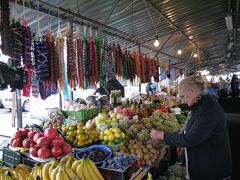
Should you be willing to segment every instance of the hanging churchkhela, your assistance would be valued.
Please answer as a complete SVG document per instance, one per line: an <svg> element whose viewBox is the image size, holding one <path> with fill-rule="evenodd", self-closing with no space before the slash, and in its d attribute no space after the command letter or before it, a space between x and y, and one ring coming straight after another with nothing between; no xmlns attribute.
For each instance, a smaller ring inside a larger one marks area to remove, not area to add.
<svg viewBox="0 0 240 180"><path fill-rule="evenodd" d="M78 30L77 34L77 38L76 36L75 42L76 58L76 64L77 62L76 66L77 70L78 86L81 88L85 87L84 86L84 72L83 55L83 45L82 40L80 36L80 32Z"/></svg>
<svg viewBox="0 0 240 180"><path fill-rule="evenodd" d="M70 86L70 88L74 88L76 86L77 82L77 78L76 63L76 57L74 47L72 34L72 30L70 25L69 24L66 30L66 39L67 55L67 74L68 82Z"/></svg>
<svg viewBox="0 0 240 180"><path fill-rule="evenodd" d="M122 76L122 53L120 45L116 42L113 45L113 59L115 74L118 78L121 78Z"/></svg>
<svg viewBox="0 0 240 180"><path fill-rule="evenodd" d="M92 34L91 33L88 39L89 48L89 52L90 68L90 86L95 86L98 81L98 67L97 63L96 50L95 45L94 43Z"/></svg>
<svg viewBox="0 0 240 180"><path fill-rule="evenodd" d="M61 90L64 91L64 71L65 73L64 64L64 40L60 31L58 31L55 41L56 45L56 61L58 61L58 67L55 67L59 69L59 72L58 83Z"/></svg>
<svg viewBox="0 0 240 180"><path fill-rule="evenodd" d="M84 82L84 88L86 88L90 86L90 59L89 54L90 54L89 50L89 46L87 38L87 36L86 32L84 32L83 37L83 54L84 70L84 77L85 75Z"/></svg>
<svg viewBox="0 0 240 180"><path fill-rule="evenodd" d="M102 59L100 45L100 40L98 36L96 35L95 34L94 43L95 41L96 53L97 58L98 74L98 80L102 85L104 81L103 76L103 71L102 67L103 69L103 64Z"/></svg>
<svg viewBox="0 0 240 180"><path fill-rule="evenodd" d="M49 74L48 85L47 90L48 88L48 93L52 94L56 94L57 92L57 84L59 73L57 66L58 68L58 61L56 61L56 51L54 42L52 38L52 33L51 35L50 27L46 34L46 41L48 45L48 54L49 70Z"/></svg>
<svg viewBox="0 0 240 180"><path fill-rule="evenodd" d="M124 52L122 56L122 78L123 80L127 80L128 78L128 70L129 66L128 68L127 54L127 50L125 49L124 48Z"/></svg>
<svg viewBox="0 0 240 180"><path fill-rule="evenodd" d="M138 80L138 82L141 78L141 70L139 56L137 52L137 50L135 47L133 51L133 56L135 60L136 69L136 73Z"/></svg>

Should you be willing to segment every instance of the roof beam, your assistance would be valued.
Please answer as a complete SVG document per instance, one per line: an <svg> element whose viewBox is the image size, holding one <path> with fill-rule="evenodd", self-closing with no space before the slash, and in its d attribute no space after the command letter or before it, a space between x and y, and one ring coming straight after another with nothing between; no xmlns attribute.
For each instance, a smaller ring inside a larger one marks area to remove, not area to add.
<svg viewBox="0 0 240 180"><path fill-rule="evenodd" d="M195 46L195 48L196 48L202 51L205 56L206 53L202 50L201 50L197 44L193 41L190 39L189 38L182 30L178 27L167 17L166 16L163 12L162 14L162 18L171 25L185 37L189 42ZM161 14L161 11L153 5L150 1L151 0L146 0L147 5L151 7L157 14Z"/></svg>

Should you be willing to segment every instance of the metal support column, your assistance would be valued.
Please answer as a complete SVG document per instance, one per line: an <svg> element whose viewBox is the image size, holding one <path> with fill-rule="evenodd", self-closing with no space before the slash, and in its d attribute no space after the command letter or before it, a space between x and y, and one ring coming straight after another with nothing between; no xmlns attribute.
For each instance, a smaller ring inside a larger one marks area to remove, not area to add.
<svg viewBox="0 0 240 180"><path fill-rule="evenodd" d="M22 110L21 95L21 90L18 90L17 88L16 93L16 98L17 112L17 128L22 128Z"/></svg>

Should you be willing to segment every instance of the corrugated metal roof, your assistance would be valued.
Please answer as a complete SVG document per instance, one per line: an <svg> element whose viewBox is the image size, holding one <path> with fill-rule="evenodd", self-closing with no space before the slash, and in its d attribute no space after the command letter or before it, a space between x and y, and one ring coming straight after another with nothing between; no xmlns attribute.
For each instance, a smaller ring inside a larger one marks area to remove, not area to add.
<svg viewBox="0 0 240 180"><path fill-rule="evenodd" d="M180 0L109 0L40 0L40 7L45 13L40 13L40 22L42 33L46 32L48 28L48 24L50 24L52 31L57 31L58 25L58 21L56 15L64 16L65 18L61 23L61 29L63 33L67 25L67 18L71 18L74 23L86 23L86 19L73 16L78 14L102 23L107 20L106 25L119 30L117 33L114 29L102 28L104 30L114 34L111 35L102 33L102 37L105 37L112 42L116 39L114 33L119 36L118 41L123 47L133 47L142 44L142 50L154 56L156 55L163 60L168 61L175 67L196 67L203 68L204 66L215 67L222 63L225 67L232 71L240 70L239 62L240 58L240 43L239 8L236 7L240 0ZM37 16L35 11L27 8L25 11L30 25L33 30L37 30ZM233 20L233 24L234 30L230 32L226 29L225 16L231 13ZM158 48L153 46L156 34L156 27L160 43ZM193 51L200 52L199 59L197 61L192 57ZM30 0L31 8L36 9L36 1ZM232 49L228 50L228 45L230 41L235 41ZM177 55L178 48L181 48L183 52L181 55ZM22 16L23 12L20 6L17 13ZM89 23L89 25L98 27L98 24ZM227 53L231 53L230 58L227 58ZM76 31L78 25L74 25L74 30ZM163 8L163 15L160 19L161 13ZM109 18L108 17L111 11L113 11ZM169 42L165 41L170 37ZM58 8L64 8L64 11ZM126 39L132 39L127 42Z"/></svg>

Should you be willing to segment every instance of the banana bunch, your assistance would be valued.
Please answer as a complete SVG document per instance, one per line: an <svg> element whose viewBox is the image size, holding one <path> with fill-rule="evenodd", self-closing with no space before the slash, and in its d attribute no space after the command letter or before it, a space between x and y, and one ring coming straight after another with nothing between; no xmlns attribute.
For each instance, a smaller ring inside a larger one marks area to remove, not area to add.
<svg viewBox="0 0 240 180"><path fill-rule="evenodd" d="M29 171L28 166L24 167L25 165L24 166L20 165L21 166L14 168L16 169L10 168L1 168L0 171L0 180L34 180L34 178L28 174L27 175L27 171Z"/></svg>
<svg viewBox="0 0 240 180"><path fill-rule="evenodd" d="M43 177L43 172L42 174L43 168L44 165L42 164L36 164L38 165L34 166L30 174L33 178L38 179L42 179Z"/></svg>
<svg viewBox="0 0 240 180"><path fill-rule="evenodd" d="M62 158L60 162L63 164L64 164L68 167L71 168L71 167L73 163L76 159L74 156L74 154L73 154L69 156L64 156L66 157Z"/></svg>
<svg viewBox="0 0 240 180"><path fill-rule="evenodd" d="M98 170L96 166L93 162L93 161L88 158L83 158L83 159L73 162L72 167L72 169L81 180L104 180L104 179Z"/></svg>

